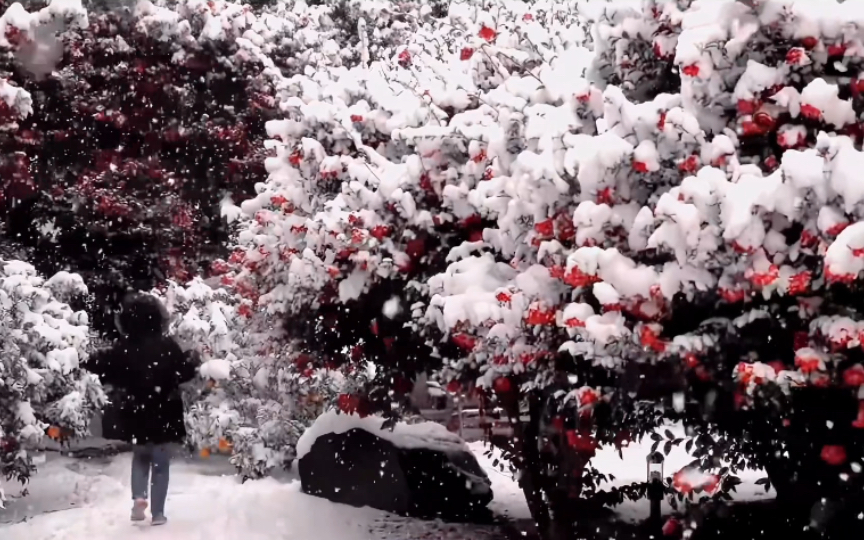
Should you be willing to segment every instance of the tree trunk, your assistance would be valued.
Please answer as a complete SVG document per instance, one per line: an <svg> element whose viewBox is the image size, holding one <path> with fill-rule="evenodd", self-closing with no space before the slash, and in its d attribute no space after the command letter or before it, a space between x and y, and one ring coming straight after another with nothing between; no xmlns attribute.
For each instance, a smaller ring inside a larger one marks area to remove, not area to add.
<svg viewBox="0 0 864 540"><path fill-rule="evenodd" d="M527 424L520 421L519 403L515 401L502 404L514 427L514 440L518 458L517 467L521 472L519 482L524 494L533 519L543 540L572 540L572 524L568 517L566 493L556 489L554 480L547 480L544 474L544 466L539 447L539 429L542 413L543 399L539 394L532 394L529 398L529 420Z"/></svg>

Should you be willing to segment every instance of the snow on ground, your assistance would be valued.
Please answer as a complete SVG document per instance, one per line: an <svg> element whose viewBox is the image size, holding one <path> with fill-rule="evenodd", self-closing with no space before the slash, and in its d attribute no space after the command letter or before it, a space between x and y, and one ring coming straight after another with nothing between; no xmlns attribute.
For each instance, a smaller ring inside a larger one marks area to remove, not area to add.
<svg viewBox="0 0 864 540"><path fill-rule="evenodd" d="M163 528L136 527L129 523L130 498L129 489L130 454L86 460L62 457L55 453L48 453L49 458L27 487L29 495L22 498L16 484L6 485L8 500L6 510L0 510L0 536L5 540L131 540L147 534L150 540L223 540L236 538L278 540L411 540L425 538L440 540L495 540L503 538L495 527L455 525L396 517L376 510L348 507L300 493L299 482L292 477L238 483L228 462L219 456L206 461L191 458L180 459L173 465L168 507L169 524ZM518 520L530 518L524 497L510 474L492 466L493 459L485 456L482 441L469 444L490 477L495 497L491 505L493 512ZM645 460L652 442L647 438L623 450L623 460L613 448L600 449L593 463L602 471L617 476L612 485L620 485L643 480L646 475ZM749 500L773 497L773 492L766 493L754 482L764 475L759 471L743 472L736 500ZM644 501L626 501L615 509L622 520L635 521L648 517L648 503ZM682 446L672 450L666 459L665 474L670 475L691 461ZM671 426L672 432L683 436L682 428ZM663 511L672 512L668 503Z"/></svg>
<svg viewBox="0 0 864 540"><path fill-rule="evenodd" d="M651 449L652 441L646 437L641 441L632 443L622 451L623 458L619 456L616 449L609 447L600 449L591 463L602 472L616 476L615 481L602 484L606 488L644 481L647 477L646 458ZM530 515L523 495L509 471L502 471L492 465L497 453L490 457L485 456L486 447L483 442L474 442L469 445L490 477L494 494L494 499L490 506L495 513L508 516L513 519L529 519ZM738 474L743 483L737 487L737 493L732 493L734 500L743 501L774 498L775 494L773 489L766 493L763 486L754 484L757 480L765 476L762 471L750 470ZM647 500L633 501L626 500L614 510L621 520L631 522L636 522L649 518L649 504ZM664 476L669 476L694 460L685 450L683 444L672 449L666 458L664 466ZM684 437L684 429L680 426L667 426L678 437ZM672 507L664 501L662 508L663 513L672 513Z"/></svg>
<svg viewBox="0 0 864 540"><path fill-rule="evenodd" d="M132 525L129 520L131 504L129 489L130 454L125 454L109 459L77 460L53 454L31 481L28 497L20 498L16 485L7 485L7 510L0 510L0 536L5 540L132 540L146 535L149 540L265 540L409 540L427 538L439 540L491 540L499 538L497 528L467 525L455 525L402 518L367 508L360 509L336 504L300 493L299 482L294 479L268 479L241 484L231 475L233 471L226 461L216 458L206 461L180 460L172 466L166 526L154 528Z"/></svg>

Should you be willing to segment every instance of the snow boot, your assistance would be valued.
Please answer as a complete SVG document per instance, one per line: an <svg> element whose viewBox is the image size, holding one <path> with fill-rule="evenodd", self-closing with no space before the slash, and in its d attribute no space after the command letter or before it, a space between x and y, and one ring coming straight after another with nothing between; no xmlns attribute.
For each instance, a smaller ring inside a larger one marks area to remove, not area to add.
<svg viewBox="0 0 864 540"><path fill-rule="evenodd" d="M146 499L136 499L134 502L132 511L131 516L131 521L136 522L144 521L146 518L145 511L148 507L148 503Z"/></svg>
<svg viewBox="0 0 864 540"><path fill-rule="evenodd" d="M152 526L156 526L163 525L167 523L167 518L163 515L157 515L152 517Z"/></svg>

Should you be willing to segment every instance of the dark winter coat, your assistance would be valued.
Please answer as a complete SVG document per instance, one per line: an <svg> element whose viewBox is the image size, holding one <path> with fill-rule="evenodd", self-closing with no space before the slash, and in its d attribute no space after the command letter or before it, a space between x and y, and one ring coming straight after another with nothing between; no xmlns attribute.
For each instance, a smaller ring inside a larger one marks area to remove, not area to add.
<svg viewBox="0 0 864 540"><path fill-rule="evenodd" d="M175 341L164 334L166 315L157 299L142 294L127 300L118 321L126 335L109 349L98 352L88 361L88 369L100 376L103 384L113 386L111 410L106 412L103 424L106 436L136 444L160 444L182 442L186 435L183 404L180 385L195 377L197 370Z"/></svg>

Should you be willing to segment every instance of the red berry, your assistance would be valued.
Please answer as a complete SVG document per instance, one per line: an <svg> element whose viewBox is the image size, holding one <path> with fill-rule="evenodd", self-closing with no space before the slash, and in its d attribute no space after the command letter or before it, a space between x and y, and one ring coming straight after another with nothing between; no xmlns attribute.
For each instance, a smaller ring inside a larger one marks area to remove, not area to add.
<svg viewBox="0 0 864 540"><path fill-rule="evenodd" d="M460 59L464 61L472 58L474 53L474 49L469 47L466 47L461 50L460 55Z"/></svg>

